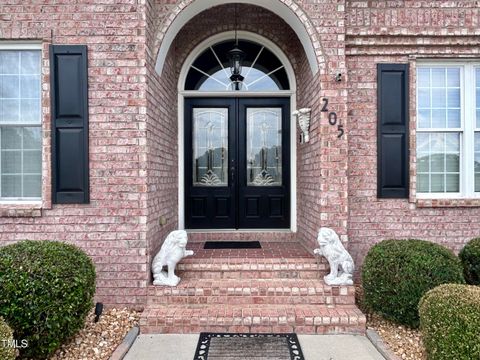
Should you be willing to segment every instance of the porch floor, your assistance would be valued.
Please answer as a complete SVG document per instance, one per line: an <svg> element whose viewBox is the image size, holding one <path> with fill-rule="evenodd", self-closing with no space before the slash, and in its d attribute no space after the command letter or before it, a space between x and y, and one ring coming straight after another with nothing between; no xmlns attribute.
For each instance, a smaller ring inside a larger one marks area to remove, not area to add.
<svg viewBox="0 0 480 360"><path fill-rule="evenodd" d="M205 243L204 241L198 242L188 242L187 249L195 251L193 257L184 258L183 262L189 262L192 258L197 259L210 259L233 258L238 258L247 261L252 258L273 259L313 258L313 255L306 250L300 243L291 241L289 242L266 242L260 241L262 248L258 249L203 249Z"/></svg>

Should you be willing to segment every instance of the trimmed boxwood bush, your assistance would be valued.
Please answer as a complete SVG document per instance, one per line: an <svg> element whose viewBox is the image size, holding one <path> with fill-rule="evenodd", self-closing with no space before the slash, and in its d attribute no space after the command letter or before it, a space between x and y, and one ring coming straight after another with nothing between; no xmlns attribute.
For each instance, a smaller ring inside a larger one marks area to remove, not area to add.
<svg viewBox="0 0 480 360"><path fill-rule="evenodd" d="M465 247L460 251L459 256L462 262L464 271L465 278L468 283L474 285L480 285L480 238L476 238L467 243Z"/></svg>
<svg viewBox="0 0 480 360"><path fill-rule="evenodd" d="M480 359L480 287L466 285L446 284L429 291L421 300L419 306L420 321L423 340L429 360L463 360Z"/></svg>
<svg viewBox="0 0 480 360"><path fill-rule="evenodd" d="M93 298L95 290L95 269L91 260L85 253L75 246L63 243L50 241L24 241L0 248L0 315L4 317L13 329L16 339L27 339L28 347L20 350L20 356L24 358L45 358L57 349L65 340L73 335L83 326L87 313L93 308Z"/></svg>
<svg viewBox="0 0 480 360"><path fill-rule="evenodd" d="M407 240L386 240L374 245L366 256L362 271L365 305L370 309L381 314L386 318L411 327L418 327L419 323L418 314L418 302L427 291L441 284L448 283L464 283L462 268L460 261L450 250L431 242L421 240L409 239Z"/></svg>
<svg viewBox="0 0 480 360"><path fill-rule="evenodd" d="M0 317L0 359L5 360L14 360L16 357L16 349L8 344L12 344L13 338L13 332L11 329L2 317Z"/></svg>

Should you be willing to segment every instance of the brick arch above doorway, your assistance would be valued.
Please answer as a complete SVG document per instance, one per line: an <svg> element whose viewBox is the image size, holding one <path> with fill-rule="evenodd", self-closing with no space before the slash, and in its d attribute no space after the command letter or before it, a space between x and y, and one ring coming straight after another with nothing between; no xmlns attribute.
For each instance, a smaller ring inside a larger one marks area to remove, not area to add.
<svg viewBox="0 0 480 360"><path fill-rule="evenodd" d="M298 37L303 47L311 69L312 75L315 75L324 68L326 62L319 38L315 27L309 18L299 5L287 0L198 0L182 0L164 17L162 22L157 26L154 50L157 55L155 68L157 73L161 74L163 69L164 63L171 45L179 31L194 17L204 10L215 6L233 3L239 3L250 4L262 7L272 12L284 20L294 31Z"/></svg>

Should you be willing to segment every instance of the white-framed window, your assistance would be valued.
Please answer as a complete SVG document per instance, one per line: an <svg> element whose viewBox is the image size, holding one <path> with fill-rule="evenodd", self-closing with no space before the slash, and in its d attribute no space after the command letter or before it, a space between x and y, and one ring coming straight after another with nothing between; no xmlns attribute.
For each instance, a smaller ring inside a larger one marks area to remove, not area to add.
<svg viewBox="0 0 480 360"><path fill-rule="evenodd" d="M422 63L417 66L417 82L416 86L417 104L417 130L416 147L417 169L416 186L417 196L421 198L471 198L480 197L480 62L448 62L446 63Z"/></svg>
<svg viewBox="0 0 480 360"><path fill-rule="evenodd" d="M26 45L20 44L0 44L0 201L37 201L41 199L42 170L41 92L41 45L33 44Z"/></svg>

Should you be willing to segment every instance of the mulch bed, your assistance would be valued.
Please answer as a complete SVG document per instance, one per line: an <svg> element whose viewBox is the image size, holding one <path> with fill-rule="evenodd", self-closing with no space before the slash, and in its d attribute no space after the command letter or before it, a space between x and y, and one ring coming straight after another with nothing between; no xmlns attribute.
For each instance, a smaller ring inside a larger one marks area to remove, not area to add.
<svg viewBox="0 0 480 360"><path fill-rule="evenodd" d="M420 331L417 329L413 329L400 325L394 323L383 318L379 315L368 312L363 304L363 290L361 286L356 286L356 301L358 306L367 315L367 328L375 330L392 352L400 358L407 360L425 360L427 359L425 350L423 345Z"/></svg>
<svg viewBox="0 0 480 360"><path fill-rule="evenodd" d="M138 325L140 313L126 309L106 309L103 313L97 323L94 322L94 309L87 317L84 328L74 337L67 343L57 350L50 360L107 360L123 340L128 331L134 326Z"/></svg>

